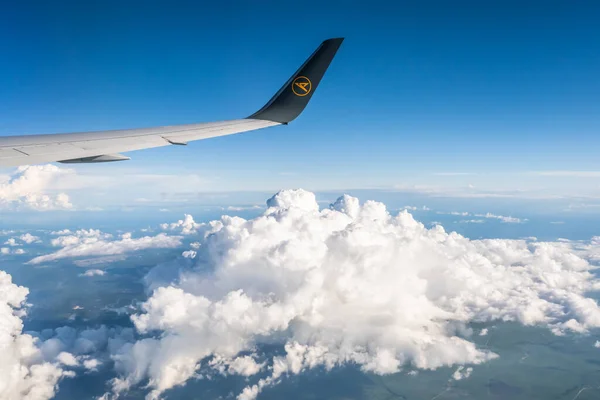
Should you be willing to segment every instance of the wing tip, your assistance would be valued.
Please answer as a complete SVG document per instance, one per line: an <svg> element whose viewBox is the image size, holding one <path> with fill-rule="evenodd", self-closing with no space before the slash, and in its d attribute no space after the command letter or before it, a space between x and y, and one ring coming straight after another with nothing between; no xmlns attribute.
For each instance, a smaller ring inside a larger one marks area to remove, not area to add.
<svg viewBox="0 0 600 400"><path fill-rule="evenodd" d="M319 46L313 53L269 101L264 107L247 118L252 119L261 119L286 124L298 117L307 105L336 54L344 39L343 37L329 38L322 42Z"/></svg>

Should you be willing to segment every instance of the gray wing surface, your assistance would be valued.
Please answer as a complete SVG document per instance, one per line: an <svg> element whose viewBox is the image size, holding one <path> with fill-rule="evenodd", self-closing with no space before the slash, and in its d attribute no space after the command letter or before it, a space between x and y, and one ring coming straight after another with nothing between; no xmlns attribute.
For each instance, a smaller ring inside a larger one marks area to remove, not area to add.
<svg viewBox="0 0 600 400"><path fill-rule="evenodd" d="M6 167L49 162L78 163L91 163L127 160L130 158L119 153L150 148L173 145L184 145L188 142L255 130L278 125L285 125L295 119L305 108L342 42L342 38L325 40L265 106L248 118L216 122L134 129L71 133L0 137L0 167Z"/></svg>

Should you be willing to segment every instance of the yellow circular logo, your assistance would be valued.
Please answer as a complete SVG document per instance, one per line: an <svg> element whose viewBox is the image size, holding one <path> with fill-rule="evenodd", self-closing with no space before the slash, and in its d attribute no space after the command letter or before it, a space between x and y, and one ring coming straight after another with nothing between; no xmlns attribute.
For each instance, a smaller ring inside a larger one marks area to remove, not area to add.
<svg viewBox="0 0 600 400"><path fill-rule="evenodd" d="M292 89L294 93L298 96L305 96L311 92L312 86L311 82L307 77L303 76L299 76L293 81L292 85Z"/></svg>

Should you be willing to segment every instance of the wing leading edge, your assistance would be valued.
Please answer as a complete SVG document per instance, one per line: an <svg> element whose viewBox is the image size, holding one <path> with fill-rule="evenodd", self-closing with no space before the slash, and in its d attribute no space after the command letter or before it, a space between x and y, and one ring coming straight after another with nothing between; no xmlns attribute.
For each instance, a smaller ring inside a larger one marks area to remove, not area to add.
<svg viewBox="0 0 600 400"><path fill-rule="evenodd" d="M126 160L130 158L118 153L171 145L184 145L188 142L249 131L288 123L297 118L307 105L342 42L343 38L325 40L296 72L267 103L264 107L247 118L217 122L134 129L73 133L34 135L0 137L0 167L6 167L47 162L82 163L108 162Z"/></svg>

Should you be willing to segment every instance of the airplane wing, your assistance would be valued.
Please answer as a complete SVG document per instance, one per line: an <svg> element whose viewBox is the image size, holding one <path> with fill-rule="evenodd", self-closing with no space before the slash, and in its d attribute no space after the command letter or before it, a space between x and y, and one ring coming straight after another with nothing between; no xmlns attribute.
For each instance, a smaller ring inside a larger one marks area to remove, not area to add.
<svg viewBox="0 0 600 400"><path fill-rule="evenodd" d="M279 125L285 125L296 118L305 108L342 42L343 38L325 40L296 72L270 100L264 107L247 118L217 122L133 129L72 133L16 136L0 137L0 167L5 167L48 162L77 163L89 163L118 161L131 159L119 153L149 148L172 145L184 145L188 142L249 131Z"/></svg>

